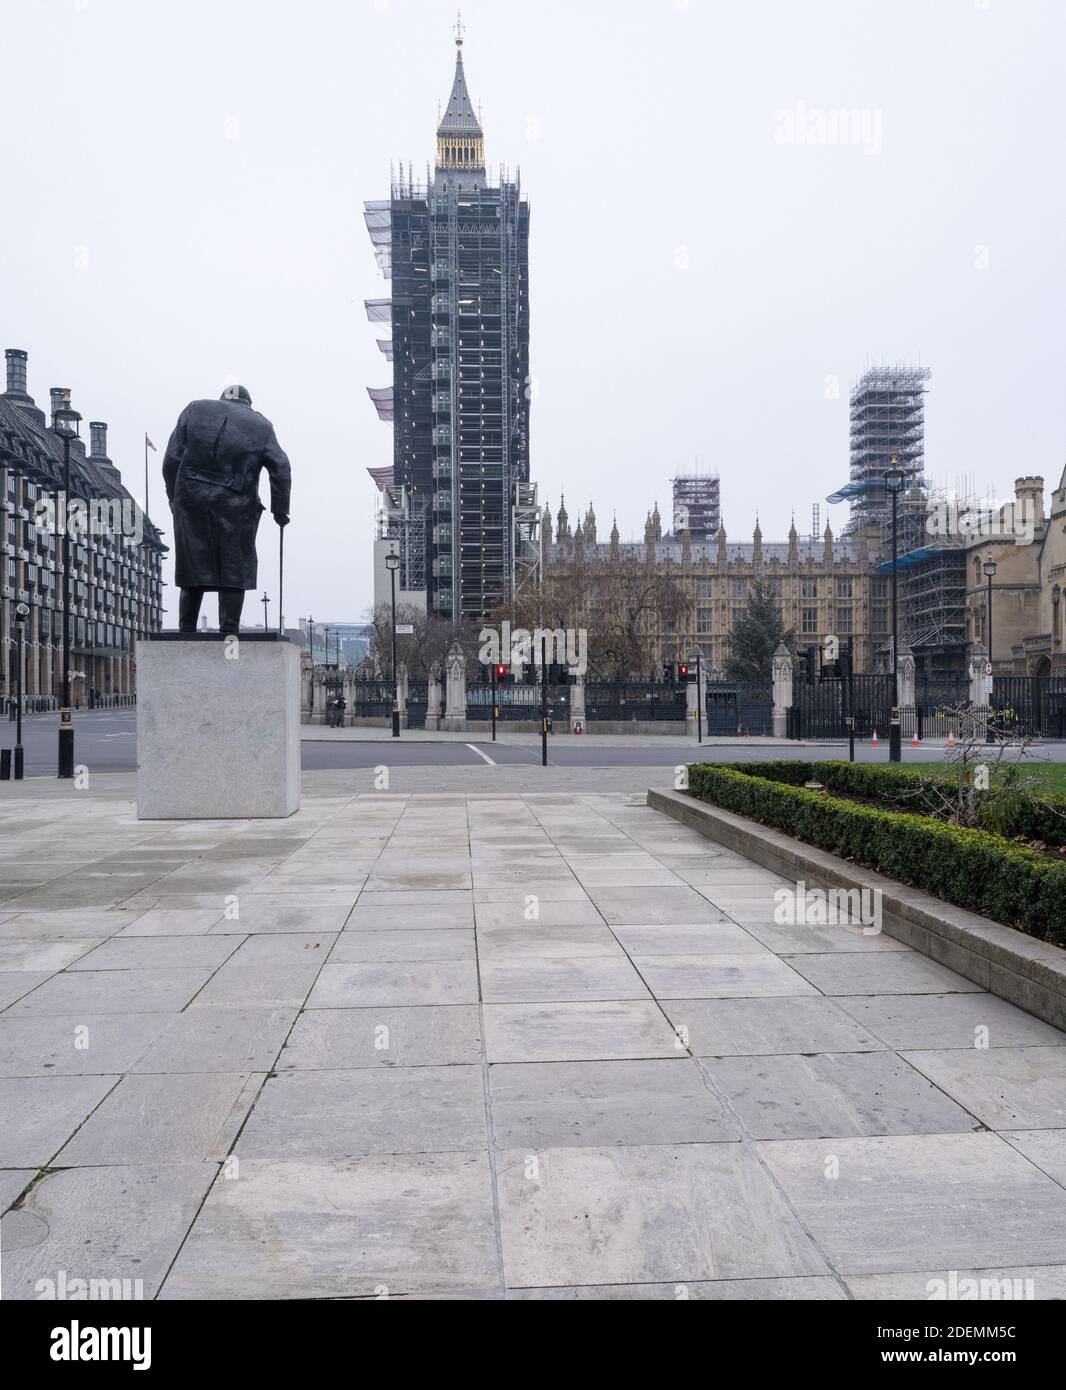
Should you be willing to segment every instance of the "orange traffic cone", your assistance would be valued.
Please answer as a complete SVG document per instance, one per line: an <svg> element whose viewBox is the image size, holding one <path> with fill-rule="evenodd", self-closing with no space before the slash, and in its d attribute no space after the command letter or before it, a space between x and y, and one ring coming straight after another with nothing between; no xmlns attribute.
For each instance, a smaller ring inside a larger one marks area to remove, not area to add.
<svg viewBox="0 0 1066 1390"><path fill-rule="evenodd" d="M920 748L920 741L918 736L917 731L915 731L912 740L912 748Z"/></svg>
<svg viewBox="0 0 1066 1390"><path fill-rule="evenodd" d="M873 733L871 745L874 748L878 747L878 733L875 727Z"/></svg>
<svg viewBox="0 0 1066 1390"><path fill-rule="evenodd" d="M949 731L949 734L947 742L947 747L950 749L955 747L956 743L955 736L953 731Z"/></svg>

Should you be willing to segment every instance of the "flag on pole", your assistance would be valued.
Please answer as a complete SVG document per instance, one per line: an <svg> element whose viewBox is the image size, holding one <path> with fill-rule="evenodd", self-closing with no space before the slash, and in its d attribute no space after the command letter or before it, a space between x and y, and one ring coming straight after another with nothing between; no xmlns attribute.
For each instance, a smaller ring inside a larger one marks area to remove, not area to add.
<svg viewBox="0 0 1066 1390"><path fill-rule="evenodd" d="M151 449L153 452L157 452L156 446L154 444L146 433L145 436L145 441L146 447Z"/></svg>

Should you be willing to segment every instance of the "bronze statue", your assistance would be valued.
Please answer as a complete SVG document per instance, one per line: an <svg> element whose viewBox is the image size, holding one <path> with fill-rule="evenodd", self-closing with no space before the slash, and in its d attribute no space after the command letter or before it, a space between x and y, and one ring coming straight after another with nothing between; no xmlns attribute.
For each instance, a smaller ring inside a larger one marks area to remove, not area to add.
<svg viewBox="0 0 1066 1390"><path fill-rule="evenodd" d="M257 588L256 534L263 509L257 493L260 473L265 467L270 479L271 513L280 528L289 524L290 466L268 419L252 409L250 393L242 386L228 387L220 400L197 400L182 411L167 447L162 472L174 520L175 582L180 589L179 630L185 634L195 632L204 592L219 593L219 625L222 636L238 633L245 591Z"/></svg>

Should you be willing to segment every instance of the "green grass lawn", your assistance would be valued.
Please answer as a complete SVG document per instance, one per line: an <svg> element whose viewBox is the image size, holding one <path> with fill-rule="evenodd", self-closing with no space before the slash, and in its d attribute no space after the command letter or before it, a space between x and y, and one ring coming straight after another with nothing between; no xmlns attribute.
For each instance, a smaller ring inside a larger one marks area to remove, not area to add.
<svg viewBox="0 0 1066 1390"><path fill-rule="evenodd" d="M1022 762L1019 769L1022 776L1026 781L1032 783L1034 791L1066 796L1066 764L1042 762L1035 760Z"/></svg>

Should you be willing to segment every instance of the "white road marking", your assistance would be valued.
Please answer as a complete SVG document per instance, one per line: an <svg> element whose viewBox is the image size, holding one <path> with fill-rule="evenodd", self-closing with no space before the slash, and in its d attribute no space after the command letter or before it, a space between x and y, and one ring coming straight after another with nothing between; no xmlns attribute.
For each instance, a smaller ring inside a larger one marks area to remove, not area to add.
<svg viewBox="0 0 1066 1390"><path fill-rule="evenodd" d="M479 749L474 745L468 743L466 746L480 756L485 762L491 766L497 766L498 764L490 757Z"/></svg>

